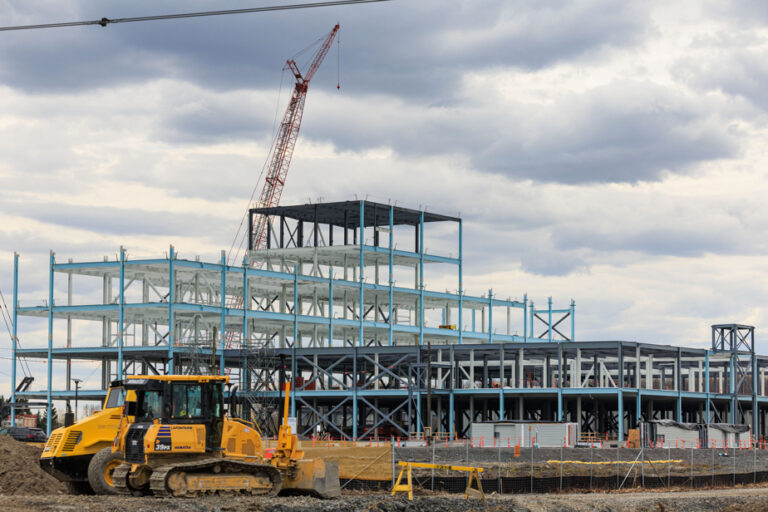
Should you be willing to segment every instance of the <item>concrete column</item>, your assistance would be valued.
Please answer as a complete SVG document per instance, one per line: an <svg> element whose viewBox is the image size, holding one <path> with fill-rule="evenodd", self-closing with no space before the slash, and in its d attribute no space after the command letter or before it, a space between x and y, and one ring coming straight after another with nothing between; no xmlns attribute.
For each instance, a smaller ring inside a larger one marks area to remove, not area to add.
<svg viewBox="0 0 768 512"><path fill-rule="evenodd" d="M653 355L649 354L646 361L646 389L653 389Z"/></svg>
<svg viewBox="0 0 768 512"><path fill-rule="evenodd" d="M577 348L576 351L576 355L574 372L572 374L572 387L577 388L582 387L583 378L582 377L582 372L581 368L582 366L581 353L581 349Z"/></svg>
<svg viewBox="0 0 768 512"><path fill-rule="evenodd" d="M513 360L510 365L510 378L509 382L511 387L515 388L518 387L517 384L516 374L517 374L516 370L517 362Z"/></svg>
<svg viewBox="0 0 768 512"><path fill-rule="evenodd" d="M578 425L578 431L581 432L582 428L582 398L581 396L577 396L576 401L576 421Z"/></svg>
<svg viewBox="0 0 768 512"><path fill-rule="evenodd" d="M499 384L501 390L506 387L505 378L505 366L504 349L502 344L499 348L500 356L499 366L500 374L500 380Z"/></svg>
<svg viewBox="0 0 768 512"><path fill-rule="evenodd" d="M674 385L673 390L678 391L680 390L680 364L679 357L676 357L674 361L673 368L673 375Z"/></svg>
<svg viewBox="0 0 768 512"><path fill-rule="evenodd" d="M698 374L697 385L694 391L701 392L705 392L704 382L704 378L703 361L700 360L698 364Z"/></svg>
<svg viewBox="0 0 768 512"><path fill-rule="evenodd" d="M469 362L470 366L469 370L470 382L470 389L474 389L476 387L475 384L475 380L474 371L475 367L474 360L474 349L470 350L469 358Z"/></svg>
<svg viewBox="0 0 768 512"><path fill-rule="evenodd" d="M722 366L717 369L718 373L718 384L719 382L717 393L721 393L719 394L725 393L724 384L724 373L723 368Z"/></svg>

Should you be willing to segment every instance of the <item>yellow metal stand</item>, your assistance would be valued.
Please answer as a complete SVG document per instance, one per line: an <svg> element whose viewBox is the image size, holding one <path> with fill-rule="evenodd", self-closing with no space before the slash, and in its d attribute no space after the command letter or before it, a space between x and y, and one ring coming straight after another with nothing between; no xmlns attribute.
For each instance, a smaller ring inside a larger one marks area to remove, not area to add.
<svg viewBox="0 0 768 512"><path fill-rule="evenodd" d="M394 485L391 492L393 496L398 492L408 492L408 499L412 501L413 497L412 472L412 468L438 469L467 472L469 475L467 486L465 490L465 499L469 499L470 496L480 498L483 504L486 504L485 496L480 479L480 474L484 469L480 467L458 466L426 463L401 461L397 463L402 468ZM406 475L407 480L407 484L401 484L404 474ZM477 488L472 487L473 482L477 482Z"/></svg>
<svg viewBox="0 0 768 512"><path fill-rule="evenodd" d="M408 498L411 502L413 498L412 473L412 468L411 463L406 463L400 462L399 464L403 467L400 472L391 493L393 496L398 492L408 492ZM407 484L401 485L403 475L407 470Z"/></svg>

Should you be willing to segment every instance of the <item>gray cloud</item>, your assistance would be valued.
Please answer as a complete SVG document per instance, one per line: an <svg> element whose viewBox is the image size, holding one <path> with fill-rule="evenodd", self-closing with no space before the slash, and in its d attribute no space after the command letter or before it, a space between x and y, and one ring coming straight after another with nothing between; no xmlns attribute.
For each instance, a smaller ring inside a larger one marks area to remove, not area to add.
<svg viewBox="0 0 768 512"><path fill-rule="evenodd" d="M190 236L214 236L219 234L221 226L227 221L214 215L175 213L177 212L149 211L144 209L49 203L5 201L2 207L8 212L45 223L110 235Z"/></svg>
<svg viewBox="0 0 768 512"><path fill-rule="evenodd" d="M638 83L621 83L597 89L550 109L544 109L532 123L519 120L528 133L510 133L484 148L476 163L479 167L518 177L569 183L602 182L634 182L659 179L666 172L684 172L694 163L733 156L736 151L736 140L719 124L706 105L700 105L650 84Z"/></svg>
<svg viewBox="0 0 768 512"><path fill-rule="evenodd" d="M519 1L451 2L434 0L296 11L108 26L7 33L0 43L0 81L29 90L80 90L165 77L184 78L213 88L276 87L278 72L286 58L329 30L337 20L342 24L344 79L350 93L377 92L432 98L437 91L450 91L463 71L492 66L515 66L533 70L602 49L636 44L648 30L649 18L646 9L599 0L574 3L561 0L537 3ZM91 3L76 2L67 10L54 2L41 18L39 6L16 6L6 18L10 24L142 15L163 12L185 12L210 9L209 2L165 2L161 10L155 2L137 2L100 2L97 11ZM335 77L332 69L322 69L317 81L331 82ZM240 1L227 4L233 8L251 6L252 2Z"/></svg>
<svg viewBox="0 0 768 512"><path fill-rule="evenodd" d="M668 255L686 257L698 257L708 253L723 254L741 254L754 251L758 247L749 241L746 232L726 231L712 229L705 225L699 227L661 226L654 227L640 226L628 226L624 229L617 229L605 234L588 228L557 226L552 235L557 250L565 250L579 248L587 248L597 252L634 251L656 255ZM621 226L611 226L615 229Z"/></svg>
<svg viewBox="0 0 768 512"><path fill-rule="evenodd" d="M736 138L719 117L720 104L710 104L705 97L694 98L644 81L618 81L611 84L578 93L565 94L549 105L530 105L502 98L493 98L483 103L474 98L457 107L437 108L418 107L412 112L407 105L394 104L391 111L380 109L372 97L372 105L361 104L359 110L347 109L331 117L329 105L320 105L312 115L322 117L322 122L308 123L304 136L330 140L343 149L389 146L406 155L453 153L466 154L478 170L499 173L513 178L570 183L615 182L634 182L660 179L666 172L687 172L694 163L735 156L738 147Z"/></svg>
<svg viewBox="0 0 768 512"><path fill-rule="evenodd" d="M764 56L764 51L760 48L749 49L741 46L734 45L729 47L719 49L706 59L694 61L687 60L679 63L674 71L679 79L697 89L707 91L719 91L727 95L744 98L762 110L763 115L768 109L768 97L765 93L765 84L768 79L768 68ZM742 108L741 114L752 118L756 113Z"/></svg>

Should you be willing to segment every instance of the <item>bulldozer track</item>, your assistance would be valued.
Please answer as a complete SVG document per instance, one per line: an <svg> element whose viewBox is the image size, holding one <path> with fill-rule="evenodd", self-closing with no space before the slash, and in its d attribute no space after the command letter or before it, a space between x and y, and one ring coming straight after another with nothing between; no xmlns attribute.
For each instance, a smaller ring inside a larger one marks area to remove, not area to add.
<svg viewBox="0 0 768 512"><path fill-rule="evenodd" d="M211 458L190 462L171 464L155 468L150 478L150 488L153 495L161 497L166 496L174 496L174 492L167 487L168 477L175 472L187 472L199 470L218 465L222 473L247 473L253 475L263 474L269 478L273 486L268 490L263 492L256 492L256 494L270 497L275 496L279 493L282 483L282 476L276 468L269 464L261 464L235 461L218 458ZM185 489L184 496L191 497L199 496L217 491L207 490ZM253 489L248 494L254 494ZM122 468L121 465L115 472Z"/></svg>
<svg viewBox="0 0 768 512"><path fill-rule="evenodd" d="M114 486L117 493L123 495L132 495L131 489L128 488L127 483L127 477L131 467L130 464L123 463L114 470L113 475Z"/></svg>

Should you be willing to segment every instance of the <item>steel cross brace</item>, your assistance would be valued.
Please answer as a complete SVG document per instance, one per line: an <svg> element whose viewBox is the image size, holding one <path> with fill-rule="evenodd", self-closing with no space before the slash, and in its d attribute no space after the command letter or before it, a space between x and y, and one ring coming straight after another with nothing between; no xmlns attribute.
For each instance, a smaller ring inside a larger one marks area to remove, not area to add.
<svg viewBox="0 0 768 512"><path fill-rule="evenodd" d="M407 386L407 381L403 378L398 376L390 369L397 366L402 362L409 358L414 357L414 354L406 354L399 359L388 368L375 361L374 359L367 355L363 355L361 359L367 360L379 368L384 372L367 381L360 387L357 389L366 389L376 381L388 374L398 381Z"/></svg>
<svg viewBox="0 0 768 512"><path fill-rule="evenodd" d="M305 356L301 355L297 358L304 361L310 365L311 367L328 376L335 382L345 389L345 384L341 381L340 381L330 372L340 363L351 357L352 356L347 355L343 356L337 360L331 365L326 369L320 367L313 362ZM313 377L297 390L303 390L311 383L316 381L319 374Z"/></svg>
<svg viewBox="0 0 768 512"><path fill-rule="evenodd" d="M322 423L324 423L331 427L341 435L348 439L351 438L347 435L335 425L330 417L332 414L347 402L351 400L351 397L346 397L326 414L323 414L310 405L307 401L300 397L296 396L296 400L305 406L318 416L320 417L320 420L314 423L305 430L301 435L305 436L314 429L314 427Z"/></svg>
<svg viewBox="0 0 768 512"><path fill-rule="evenodd" d="M555 332L561 336L566 341L570 341L570 338L569 338L557 329L557 326L565 320L570 316L570 312L563 315L560 319L551 326L551 330ZM537 313L533 315L542 322L548 325L548 322L548 321L544 319ZM543 339L546 334L550 331L550 327L548 326L548 329L541 333L538 337L538 339Z"/></svg>
<svg viewBox="0 0 768 512"><path fill-rule="evenodd" d="M403 429L392 420L392 416L405 406L407 405L407 400L402 401L395 409L391 410L389 414L386 414L368 400L363 397L358 397L358 399L366 404L381 416L381 419L361 435L359 438L363 439L385 421L393 426L403 433L404 437L410 434Z"/></svg>

